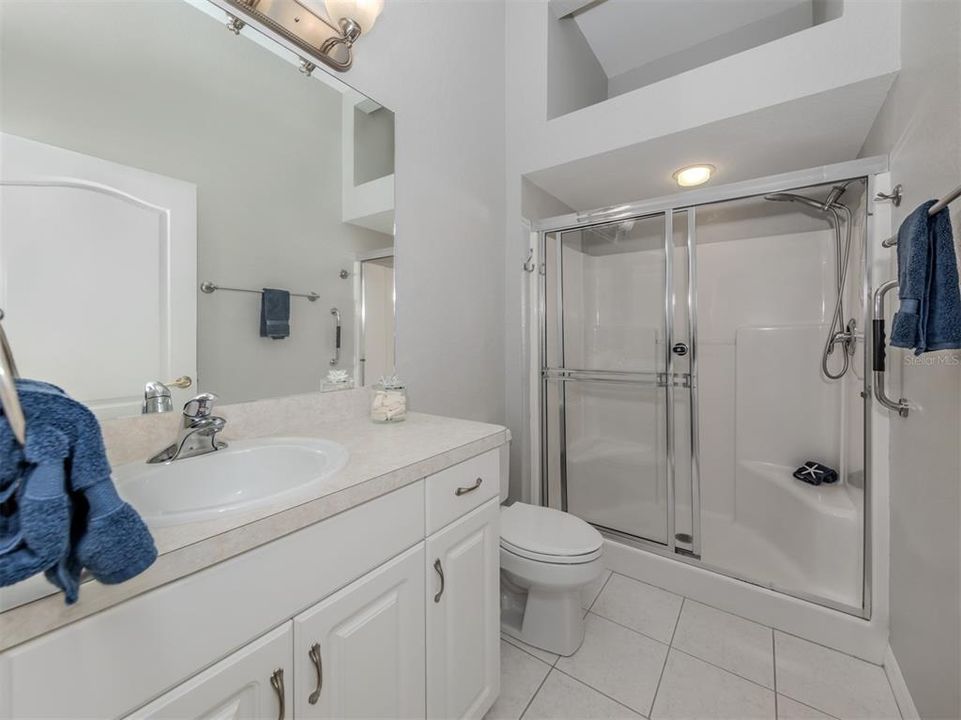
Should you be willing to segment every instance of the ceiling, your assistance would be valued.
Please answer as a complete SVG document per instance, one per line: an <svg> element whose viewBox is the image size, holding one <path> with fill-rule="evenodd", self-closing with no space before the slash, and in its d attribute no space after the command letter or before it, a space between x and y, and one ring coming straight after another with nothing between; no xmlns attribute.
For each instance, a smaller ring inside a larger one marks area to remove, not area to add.
<svg viewBox="0 0 961 720"><path fill-rule="evenodd" d="M801 5L812 6L812 0L602 0L575 15L575 20L606 74L610 78L662 58L732 33L741 28L767 19ZM743 49L737 46L732 52Z"/></svg>
<svg viewBox="0 0 961 720"><path fill-rule="evenodd" d="M779 173L805 169L856 158L893 81L892 74L876 78L637 144L632 146L527 174L529 180L576 211L586 211L621 203L645 200L679 193L671 175L677 168L696 163L709 163L717 166L717 173L711 183L716 185L753 179Z"/></svg>

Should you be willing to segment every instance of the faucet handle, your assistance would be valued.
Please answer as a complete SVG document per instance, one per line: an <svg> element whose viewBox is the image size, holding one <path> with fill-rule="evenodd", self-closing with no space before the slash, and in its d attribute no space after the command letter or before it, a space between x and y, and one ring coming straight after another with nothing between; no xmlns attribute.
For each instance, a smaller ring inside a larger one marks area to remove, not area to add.
<svg viewBox="0 0 961 720"><path fill-rule="evenodd" d="M199 394L190 400L184 405L183 412L184 417L189 418L196 419L209 417L213 410L214 403L219 399L216 394L207 392Z"/></svg>

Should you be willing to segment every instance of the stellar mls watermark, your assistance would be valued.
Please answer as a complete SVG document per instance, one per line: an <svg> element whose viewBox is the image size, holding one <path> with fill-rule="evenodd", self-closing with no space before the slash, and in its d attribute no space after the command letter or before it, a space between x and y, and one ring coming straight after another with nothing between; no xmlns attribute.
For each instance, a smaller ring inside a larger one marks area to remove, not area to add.
<svg viewBox="0 0 961 720"><path fill-rule="evenodd" d="M933 353L920 356L909 355L904 357L904 364L907 366L945 366L950 367L961 366L961 354L953 353Z"/></svg>

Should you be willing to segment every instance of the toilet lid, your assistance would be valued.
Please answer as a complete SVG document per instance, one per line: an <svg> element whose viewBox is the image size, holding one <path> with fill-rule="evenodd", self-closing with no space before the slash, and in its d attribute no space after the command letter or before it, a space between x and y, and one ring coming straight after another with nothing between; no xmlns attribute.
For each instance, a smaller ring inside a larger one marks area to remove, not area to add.
<svg viewBox="0 0 961 720"><path fill-rule="evenodd" d="M559 510L522 503L516 503L501 509L501 537L502 543L522 551L539 556L556 557L574 557L596 554L604 541L598 531L580 518Z"/></svg>

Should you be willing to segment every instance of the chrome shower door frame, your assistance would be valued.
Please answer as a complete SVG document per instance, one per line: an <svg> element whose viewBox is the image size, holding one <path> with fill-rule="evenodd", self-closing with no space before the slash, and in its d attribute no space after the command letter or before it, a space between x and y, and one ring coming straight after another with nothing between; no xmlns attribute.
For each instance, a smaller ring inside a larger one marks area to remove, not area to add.
<svg viewBox="0 0 961 720"><path fill-rule="evenodd" d="M864 431L864 487L862 511L863 536L862 605L856 607L804 592L769 587L761 581L701 561L700 514L700 463L698 419L696 263L696 213L699 206L743 199L830 183L857 180L866 182L864 241L861 260L863 269L862 298L870 298L873 285L870 243L877 233L873 210L876 176L888 171L887 157L877 156L721 186L684 192L670 196L555 217L532 223L531 231L536 234L541 258L537 315L540 322L539 374L538 381L540 413L540 498L543 505L549 504L549 463L546 358L547 346L545 285L547 236L613 222L662 214L669 219L677 212L687 212L688 290L687 298L690 341L691 475L693 539L690 551L678 548L674 535L675 511L674 503L675 459L669 458L668 543L663 544L607 528L599 528L606 537L740 581L867 620L872 616L874 583L871 394L871 343L863 342L864 372L861 391ZM666 292L666 352L670 356L673 337L672 292ZM667 281L671 281L670 265L672 234L669 226L665 231L665 248L668 258ZM667 407L673 424L674 400L673 374L667 374L671 379ZM861 327L870 327L870 302L865 300ZM562 307L563 289L559 283L557 303ZM561 456L561 472L566 474L566 454ZM673 358L668 358L667 373L673 373ZM669 439L676 429L670 423L667 428ZM673 441L669 440L669 456L673 453ZM563 333L562 320L558 329Z"/></svg>
<svg viewBox="0 0 961 720"><path fill-rule="evenodd" d="M666 532L665 543L625 533L612 528L600 527L604 531L663 549L672 554L676 552L697 556L700 547L699 504L700 493L697 486L696 423L691 423L692 542L678 546L676 534L676 494L677 472L675 437L676 429L675 405L677 388L688 392L692 418L696 416L696 388L692 373L676 373L673 346L675 342L674 317L676 306L674 294L674 215L687 215L688 230L685 245L688 257L688 292L687 303L691 368L695 367L696 357L694 287L690 274L695 268L693 207L661 211L631 218L636 220L663 219L664 283L665 290L663 301L664 325L663 372L607 371L566 367L564 330L563 231L538 233L538 245L542 261L538 287L538 316L541 322L539 350L541 425L541 500L550 505L551 493L549 480L550 450L547 439L548 409L548 382L558 382L558 449L560 509L568 512L567 434L566 382L614 383L663 388L664 400L666 493ZM560 367L549 367L548 362L548 317L547 256L556 249L553 260L556 276L555 319ZM583 230L605 222L591 222L570 230ZM549 238L557 247L549 248Z"/></svg>

